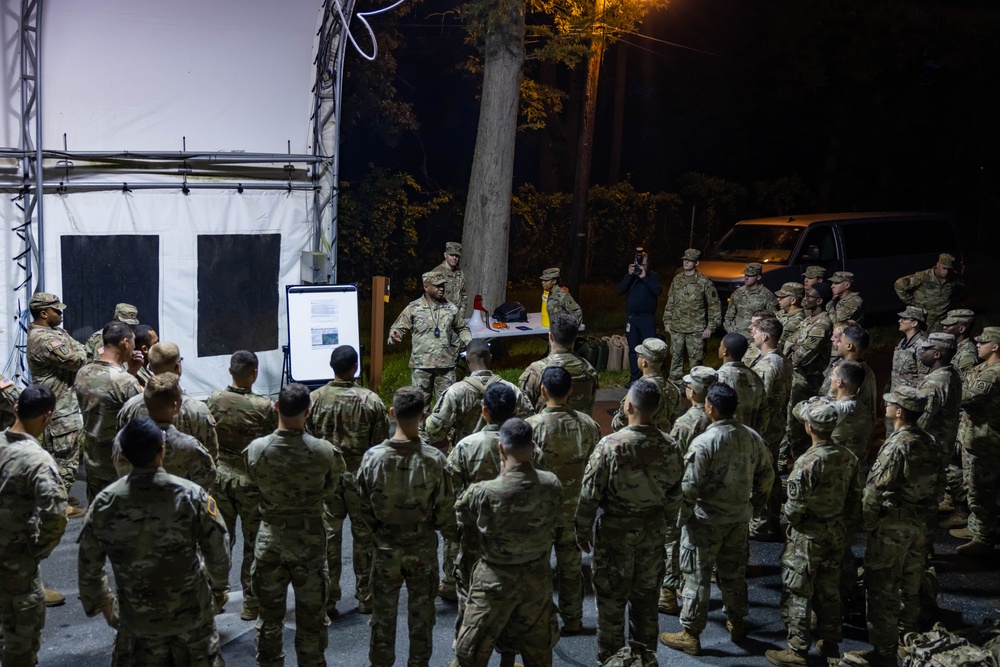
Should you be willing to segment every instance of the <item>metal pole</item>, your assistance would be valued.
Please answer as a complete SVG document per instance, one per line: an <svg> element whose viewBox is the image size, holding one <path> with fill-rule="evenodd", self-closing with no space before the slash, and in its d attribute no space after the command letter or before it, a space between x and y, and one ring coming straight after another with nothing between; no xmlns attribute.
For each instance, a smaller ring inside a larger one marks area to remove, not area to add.
<svg viewBox="0 0 1000 667"><path fill-rule="evenodd" d="M42 131L42 101L41 88L42 66L41 56L42 50L41 38L42 30L42 0L35 0L36 5L35 42L35 142L35 177L36 193L37 237L36 241L38 262L38 276L37 281L38 291L45 291L45 272L43 264L45 239L44 237L43 192L42 186L44 181Z"/></svg>

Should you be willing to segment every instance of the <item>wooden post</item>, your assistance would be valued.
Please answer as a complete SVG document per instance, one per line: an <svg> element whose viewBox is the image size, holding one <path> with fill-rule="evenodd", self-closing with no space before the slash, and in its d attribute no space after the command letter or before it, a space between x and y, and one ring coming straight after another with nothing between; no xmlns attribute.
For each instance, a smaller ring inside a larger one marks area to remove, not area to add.
<svg viewBox="0 0 1000 667"><path fill-rule="evenodd" d="M385 306L389 299L389 282L387 277L374 275L372 283L371 356L370 381L370 390L377 392L382 379L383 367L383 354L385 343L385 322L384 318Z"/></svg>

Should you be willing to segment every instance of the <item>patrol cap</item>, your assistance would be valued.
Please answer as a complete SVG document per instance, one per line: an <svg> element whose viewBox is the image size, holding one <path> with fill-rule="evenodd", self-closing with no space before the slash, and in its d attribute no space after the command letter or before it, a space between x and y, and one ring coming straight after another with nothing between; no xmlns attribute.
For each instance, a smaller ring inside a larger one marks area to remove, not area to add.
<svg viewBox="0 0 1000 667"><path fill-rule="evenodd" d="M690 373L683 377L684 384L689 386L695 391L699 393L704 393L713 384L719 379L716 370L707 366L696 366L690 369Z"/></svg>
<svg viewBox="0 0 1000 667"><path fill-rule="evenodd" d="M462 244L457 242L447 242L445 245L445 252L449 254L460 255L462 254Z"/></svg>
<svg viewBox="0 0 1000 667"><path fill-rule="evenodd" d="M938 260L942 267L950 269L954 269L956 264L956 258L949 253L940 253Z"/></svg>
<svg viewBox="0 0 1000 667"><path fill-rule="evenodd" d="M985 327L980 335L975 338L977 343L984 342L1000 344L1000 327L994 326L989 327Z"/></svg>
<svg viewBox="0 0 1000 667"><path fill-rule="evenodd" d="M133 305L125 303L120 303L116 305L114 319L134 326L139 324L138 315L138 309Z"/></svg>
<svg viewBox="0 0 1000 667"><path fill-rule="evenodd" d="M29 309L53 308L64 311L67 307L55 294L43 292L37 292L31 296L29 303Z"/></svg>
<svg viewBox="0 0 1000 667"><path fill-rule="evenodd" d="M804 287L802 283L796 282L785 282L775 294L780 298L790 296L801 298L804 294Z"/></svg>
<svg viewBox="0 0 1000 667"><path fill-rule="evenodd" d="M698 249L690 248L683 253L682 258L683 260L696 261L700 261L701 253Z"/></svg>
<svg viewBox="0 0 1000 667"><path fill-rule="evenodd" d="M666 359L668 350L666 343L658 338L652 337L646 339L639 345L635 349L635 353L653 362L661 362Z"/></svg>
<svg viewBox="0 0 1000 667"><path fill-rule="evenodd" d="M922 323L926 323L927 319L927 314L925 309L914 306L907 306L904 310L898 313L899 318L916 320Z"/></svg>
<svg viewBox="0 0 1000 667"><path fill-rule="evenodd" d="M854 274L852 272L844 271L837 271L831 276L830 281L832 283L853 282L854 278Z"/></svg>
<svg viewBox="0 0 1000 667"><path fill-rule="evenodd" d="M762 271L762 265L756 262L752 262L746 264L743 274L745 276L756 276L761 275Z"/></svg>
<svg viewBox="0 0 1000 667"><path fill-rule="evenodd" d="M539 278L542 280L551 280L560 278L560 269L557 267L552 267L544 270Z"/></svg>
<svg viewBox="0 0 1000 667"><path fill-rule="evenodd" d="M923 348L934 348L944 350L956 350L957 344L954 335L945 333L930 333L920 346Z"/></svg>
<svg viewBox="0 0 1000 667"><path fill-rule="evenodd" d="M883 400L888 404L893 404L915 412L923 412L928 398L918 390L914 388L904 385L900 385L890 392L883 395Z"/></svg>
<svg viewBox="0 0 1000 667"><path fill-rule="evenodd" d="M422 275L423 284L440 285L444 284L448 281L445 276L439 272L431 271L432 272L427 272Z"/></svg>
<svg viewBox="0 0 1000 667"><path fill-rule="evenodd" d="M799 402L793 409L793 415L801 422L811 424L816 430L826 433L832 432L840 418L838 411L828 400L818 397L814 397L806 401Z"/></svg>
<svg viewBox="0 0 1000 667"><path fill-rule="evenodd" d="M813 265L806 268L803 274L804 277L813 278L825 278L826 273L826 269L824 267L818 266Z"/></svg>
<svg viewBox="0 0 1000 667"><path fill-rule="evenodd" d="M975 317L974 311L967 309L954 309L947 312L946 316L942 321L942 325L950 325L962 323L971 323Z"/></svg>

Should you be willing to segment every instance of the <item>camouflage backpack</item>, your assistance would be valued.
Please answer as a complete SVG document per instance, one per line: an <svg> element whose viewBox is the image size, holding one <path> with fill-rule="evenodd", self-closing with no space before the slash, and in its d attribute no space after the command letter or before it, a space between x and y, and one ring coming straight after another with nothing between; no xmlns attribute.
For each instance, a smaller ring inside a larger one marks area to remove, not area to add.
<svg viewBox="0 0 1000 667"><path fill-rule="evenodd" d="M603 663L600 667L643 667L643 663L639 651L633 652L631 648L627 646L618 651L617 653Z"/></svg>
<svg viewBox="0 0 1000 667"><path fill-rule="evenodd" d="M923 633L908 633L902 641L906 655L903 661L904 667L998 667L996 659L990 651L973 644L966 639L948 631L942 624L936 624L931 631Z"/></svg>

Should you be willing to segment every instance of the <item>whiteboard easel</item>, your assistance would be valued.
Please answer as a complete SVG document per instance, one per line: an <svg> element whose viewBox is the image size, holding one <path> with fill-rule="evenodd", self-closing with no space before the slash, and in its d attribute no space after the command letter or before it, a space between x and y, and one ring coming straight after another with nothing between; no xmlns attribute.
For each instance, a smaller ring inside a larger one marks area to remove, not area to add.
<svg viewBox="0 0 1000 667"><path fill-rule="evenodd" d="M288 322L289 381L304 383L317 383L333 380L333 372L329 365L331 352L340 345L351 345L359 355L358 372L355 377L360 376L360 342L357 286L353 285L289 285L286 289L286 307Z"/></svg>

